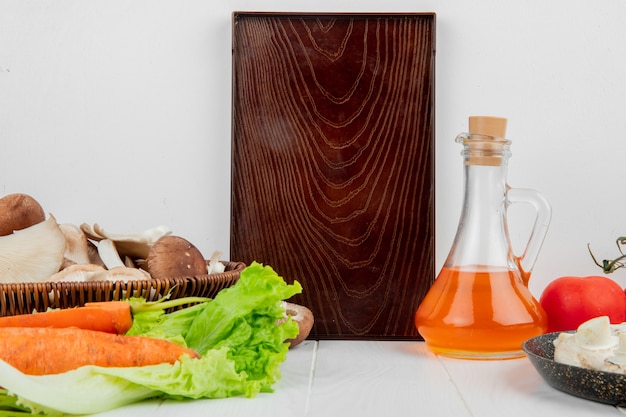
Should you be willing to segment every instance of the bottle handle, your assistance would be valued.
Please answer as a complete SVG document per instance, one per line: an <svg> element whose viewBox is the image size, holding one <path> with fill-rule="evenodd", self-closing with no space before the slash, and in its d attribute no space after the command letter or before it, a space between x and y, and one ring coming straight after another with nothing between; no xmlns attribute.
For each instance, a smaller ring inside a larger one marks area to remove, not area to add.
<svg viewBox="0 0 626 417"><path fill-rule="evenodd" d="M506 192L508 205L522 203L531 204L535 210L536 215L529 239L521 256L515 258L525 284L528 285L529 277L537 259L548 230L551 219L552 210L550 205L543 195L537 191L529 189L511 188Z"/></svg>

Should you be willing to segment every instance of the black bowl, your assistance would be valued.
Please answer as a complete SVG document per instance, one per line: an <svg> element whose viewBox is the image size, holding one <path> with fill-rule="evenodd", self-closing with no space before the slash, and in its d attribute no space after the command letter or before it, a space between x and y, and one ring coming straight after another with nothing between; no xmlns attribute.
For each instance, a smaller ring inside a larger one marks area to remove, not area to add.
<svg viewBox="0 0 626 417"><path fill-rule="evenodd" d="M553 342L558 336L558 332L534 337L524 342L522 347L533 366L550 386L566 393L585 399L612 405L626 405L626 375L616 373L592 370L560 363L554 361L554 347Z"/></svg>

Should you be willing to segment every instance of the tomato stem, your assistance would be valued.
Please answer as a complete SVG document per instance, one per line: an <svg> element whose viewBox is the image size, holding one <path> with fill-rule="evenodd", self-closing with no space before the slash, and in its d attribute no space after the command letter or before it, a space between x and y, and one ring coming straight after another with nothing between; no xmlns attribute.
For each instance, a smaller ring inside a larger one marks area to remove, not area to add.
<svg viewBox="0 0 626 417"><path fill-rule="evenodd" d="M602 263L599 263L591 250L589 243L587 244L588 250L595 264L601 268L605 274L613 273L614 271L618 269L626 266L626 265L623 261L626 259L626 255L622 249L622 246L626 245L626 237L623 236L616 239L616 244L621 255L613 260L603 260Z"/></svg>

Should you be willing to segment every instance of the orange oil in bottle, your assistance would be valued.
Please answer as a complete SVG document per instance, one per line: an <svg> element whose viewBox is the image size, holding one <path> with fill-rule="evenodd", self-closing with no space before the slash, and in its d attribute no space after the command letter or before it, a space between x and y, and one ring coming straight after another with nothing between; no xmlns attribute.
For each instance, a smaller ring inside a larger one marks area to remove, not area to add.
<svg viewBox="0 0 626 417"><path fill-rule="evenodd" d="M490 359L513 358L523 356L521 345L525 340L544 333L547 328L547 319L544 311L526 286L515 272L503 268L496 270L490 267L475 266L470 268L443 268L415 314L415 323L418 330L432 351L439 354L463 358Z"/></svg>

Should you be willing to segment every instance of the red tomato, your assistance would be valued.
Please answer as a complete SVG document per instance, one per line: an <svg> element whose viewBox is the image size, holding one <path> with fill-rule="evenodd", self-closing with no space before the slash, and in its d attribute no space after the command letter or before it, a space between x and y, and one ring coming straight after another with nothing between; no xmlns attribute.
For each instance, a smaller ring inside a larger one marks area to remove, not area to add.
<svg viewBox="0 0 626 417"><path fill-rule="evenodd" d="M592 318L606 315L614 325L626 321L626 294L619 284L609 278L601 276L578 277L564 276L554 280L545 288L539 300L548 317L548 332L564 331L577 329L580 324Z"/></svg>

